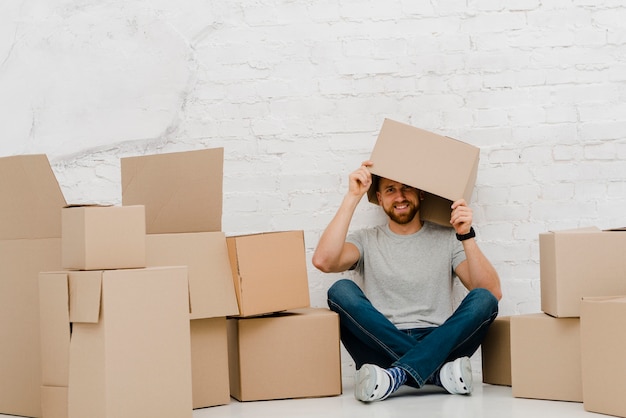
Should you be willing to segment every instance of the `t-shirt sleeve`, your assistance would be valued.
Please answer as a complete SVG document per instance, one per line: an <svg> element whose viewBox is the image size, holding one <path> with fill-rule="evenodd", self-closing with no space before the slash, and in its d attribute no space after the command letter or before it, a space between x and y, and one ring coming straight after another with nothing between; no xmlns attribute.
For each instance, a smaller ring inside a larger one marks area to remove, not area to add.
<svg viewBox="0 0 626 418"><path fill-rule="evenodd" d="M360 254L359 259L356 264L349 269L354 270L362 274L363 266L363 241L364 237L363 230L359 230L348 234L346 241L347 242L354 244L357 248Z"/></svg>

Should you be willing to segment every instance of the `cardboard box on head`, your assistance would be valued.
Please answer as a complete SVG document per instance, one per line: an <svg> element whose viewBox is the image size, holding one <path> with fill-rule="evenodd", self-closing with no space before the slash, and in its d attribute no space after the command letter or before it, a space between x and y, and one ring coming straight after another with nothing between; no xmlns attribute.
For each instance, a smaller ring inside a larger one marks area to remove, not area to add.
<svg viewBox="0 0 626 418"><path fill-rule="evenodd" d="M370 170L375 176L389 178L417 188L425 192L425 197L421 204L420 215L422 219L450 227L451 203L463 197L469 205L477 176L480 150L475 146L447 137L436 134L398 122L389 119L385 119L372 153L369 159L374 163ZM378 204L374 183L368 192L368 201Z"/></svg>

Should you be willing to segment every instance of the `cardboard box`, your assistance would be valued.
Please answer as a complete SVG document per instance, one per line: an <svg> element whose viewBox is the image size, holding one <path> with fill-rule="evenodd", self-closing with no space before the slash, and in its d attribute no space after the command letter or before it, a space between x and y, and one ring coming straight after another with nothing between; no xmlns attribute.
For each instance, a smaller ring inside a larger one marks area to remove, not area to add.
<svg viewBox="0 0 626 418"><path fill-rule="evenodd" d="M626 330L624 326L626 319L626 296L612 297L583 298L581 305L581 343L583 394L584 409L591 412L626 417L626 381L624 377L626 373L626 363L624 359L624 348L626 344Z"/></svg>
<svg viewBox="0 0 626 418"><path fill-rule="evenodd" d="M6 414L35 417L41 417L41 395L38 272L48 270L57 270L61 268L61 211L66 203L54 174L45 155L25 155L0 158L0 193L2 200L0 207L0 336L0 414Z"/></svg>
<svg viewBox="0 0 626 418"><path fill-rule="evenodd" d="M145 416L169 418L175 416L192 416L192 391L189 301L186 267L164 267L160 268L121 270L58 272L41 273L42 293L42 305L57 318L67 315L72 323L72 333L68 344L66 331L59 334L60 341L52 345L63 348L50 353L42 345L42 357L45 362L55 359L69 365L68 382L68 418L91 417L129 417ZM69 305L64 306L58 298L64 274L69 298ZM64 365L43 370L55 370L54 379L64 378ZM62 350L69 346L69 357L63 358ZM58 318L50 323L59 323Z"/></svg>
<svg viewBox="0 0 626 418"><path fill-rule="evenodd" d="M209 232L221 231L223 167L223 148L124 158L121 159L122 195L122 205L144 205L146 209L146 233L151 234L164 233Z"/></svg>
<svg viewBox="0 0 626 418"><path fill-rule="evenodd" d="M622 295L626 293L626 232L615 230L601 231L596 228L585 228L581 229L543 233L539 235L540 259L541 311L556 317L578 317L580 313L580 302L582 297L607 296Z"/></svg>
<svg viewBox="0 0 626 418"><path fill-rule="evenodd" d="M230 391L228 361L227 321L225 317L197 319L191 321L191 351L192 371L193 409L229 404L230 400Z"/></svg>
<svg viewBox="0 0 626 418"><path fill-rule="evenodd" d="M63 209L62 214L62 265L64 269L77 270L95 270L133 268L141 268L146 267L145 232L145 210L142 205L135 206L70 206Z"/></svg>
<svg viewBox="0 0 626 418"><path fill-rule="evenodd" d="M488 384L512 386L511 369L511 347L510 316L497 317L491 325L481 345L482 373L483 382Z"/></svg>
<svg viewBox="0 0 626 418"><path fill-rule="evenodd" d="M232 397L242 401L331 396L338 395L342 392L339 328L339 322L337 314L327 309L306 308L265 317L249 318L234 318L228 320L230 384Z"/></svg>
<svg viewBox="0 0 626 418"><path fill-rule="evenodd" d="M212 318L239 314L232 273L225 236L224 232L203 232L199 233L163 234L151 234L146 236L146 262L149 267L175 265L184 265L188 267L191 310L191 319Z"/></svg>
<svg viewBox="0 0 626 418"><path fill-rule="evenodd" d="M252 316L306 307L310 305L306 260L303 231L285 231L227 237L227 243L240 316Z"/></svg>
<svg viewBox="0 0 626 418"><path fill-rule="evenodd" d="M512 316L510 320L511 342L511 361L512 393L514 397L565 401L582 402L581 354L580 345L580 318L555 318L544 313L533 314Z"/></svg>
<svg viewBox="0 0 626 418"><path fill-rule="evenodd" d="M421 203L420 215L422 219L434 222L450 228L451 206L453 201L462 198L470 202L477 175L480 150L476 147L454 139L436 134L385 118L370 159L374 163L370 170L375 175L395 180L427 192L425 198ZM376 190L373 186L368 192L368 200L378 205Z"/></svg>

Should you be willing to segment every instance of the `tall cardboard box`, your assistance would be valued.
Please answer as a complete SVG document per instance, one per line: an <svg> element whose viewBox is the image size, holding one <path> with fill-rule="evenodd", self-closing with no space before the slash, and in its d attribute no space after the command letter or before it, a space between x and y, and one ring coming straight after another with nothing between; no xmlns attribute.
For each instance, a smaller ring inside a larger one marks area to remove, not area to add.
<svg viewBox="0 0 626 418"><path fill-rule="evenodd" d="M624 358L624 347L626 347L626 330L624 326L626 322L626 296L583 298L581 305L581 341L583 396L584 409L591 412L617 416L626 417L626 379L626 362Z"/></svg>
<svg viewBox="0 0 626 418"><path fill-rule="evenodd" d="M482 376L484 383L508 386L512 386L511 369L511 335L510 328L511 316L505 316L503 317L497 317L490 326L481 346Z"/></svg>
<svg viewBox="0 0 626 418"><path fill-rule="evenodd" d="M148 266L184 265L188 267L191 310L191 332L193 404L194 409L226 404L230 402L228 362L227 353L226 316L239 314L228 256L225 233L221 232L188 233L150 234L146 236L146 256Z"/></svg>
<svg viewBox="0 0 626 418"><path fill-rule="evenodd" d="M45 384L42 393L67 381L67 409L69 418L95 417L116 418L144 416L169 418L192 416L191 357L189 314L189 299L186 267L164 267L162 268L92 271L54 272L40 274L42 310L50 316L43 320L42 336L51 346L42 348ZM72 323L71 335L61 322L66 318ZM63 289L70 296L63 298Z"/></svg>
<svg viewBox="0 0 626 418"><path fill-rule="evenodd" d="M606 296L626 294L626 230L610 230L602 231L593 227L574 230L547 232L539 235L540 259L541 311L556 317L580 317L580 301L582 297Z"/></svg>
<svg viewBox="0 0 626 418"><path fill-rule="evenodd" d="M480 150L476 147L466 143L385 118L370 159L373 163L369 170L375 175L395 180L420 189L427 193L421 204L420 214L421 218L450 228L451 205L453 201L464 198L469 204L477 176ZM378 204L375 186L368 191L368 201Z"/></svg>
<svg viewBox="0 0 626 418"><path fill-rule="evenodd" d="M306 260L303 231L284 231L226 237L235 288L239 308L240 316L252 316L306 307L310 305Z"/></svg>
<svg viewBox="0 0 626 418"><path fill-rule="evenodd" d="M294 398L332 396L341 394L342 389L339 329L339 322L337 314L327 309L315 308L306 308L263 317L249 318L233 318L228 320L229 348L229 359L231 395L241 401L249 401Z"/></svg>
<svg viewBox="0 0 626 418"><path fill-rule="evenodd" d="M580 318L555 318L544 313L511 316L510 322L511 344L511 361L512 393L514 397L578 402L582 402L581 353L580 336Z"/></svg>
<svg viewBox="0 0 626 418"><path fill-rule="evenodd" d="M33 417L41 417L41 400L39 311L38 272L49 270L61 269L61 211L66 203L46 155L23 155L0 158L0 193L2 199L0 213L0 413Z"/></svg>
<svg viewBox="0 0 626 418"><path fill-rule="evenodd" d="M113 206L82 205L65 207L62 211L62 265L64 269L77 270L97 270L127 268L141 268L146 267L145 230L145 209L143 205L125 206Z"/></svg>
<svg viewBox="0 0 626 418"><path fill-rule="evenodd" d="M201 150L122 158L121 162L122 192L122 205L144 205L146 209L146 230L147 234L221 231L222 206L223 148Z"/></svg>

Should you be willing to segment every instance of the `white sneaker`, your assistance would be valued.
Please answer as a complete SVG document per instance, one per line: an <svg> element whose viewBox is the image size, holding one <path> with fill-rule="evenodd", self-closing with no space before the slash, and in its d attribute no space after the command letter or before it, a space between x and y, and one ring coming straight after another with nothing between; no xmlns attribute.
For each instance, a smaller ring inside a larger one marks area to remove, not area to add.
<svg viewBox="0 0 626 418"><path fill-rule="evenodd" d="M443 365L440 371L440 380L443 386L449 393L456 394L470 394L472 391L473 380L472 376L471 363L469 357L462 357Z"/></svg>
<svg viewBox="0 0 626 418"><path fill-rule="evenodd" d="M371 402L385 399L391 392L391 376L383 369L378 366L371 364L365 364L356 372L355 379L355 399L365 402Z"/></svg>

